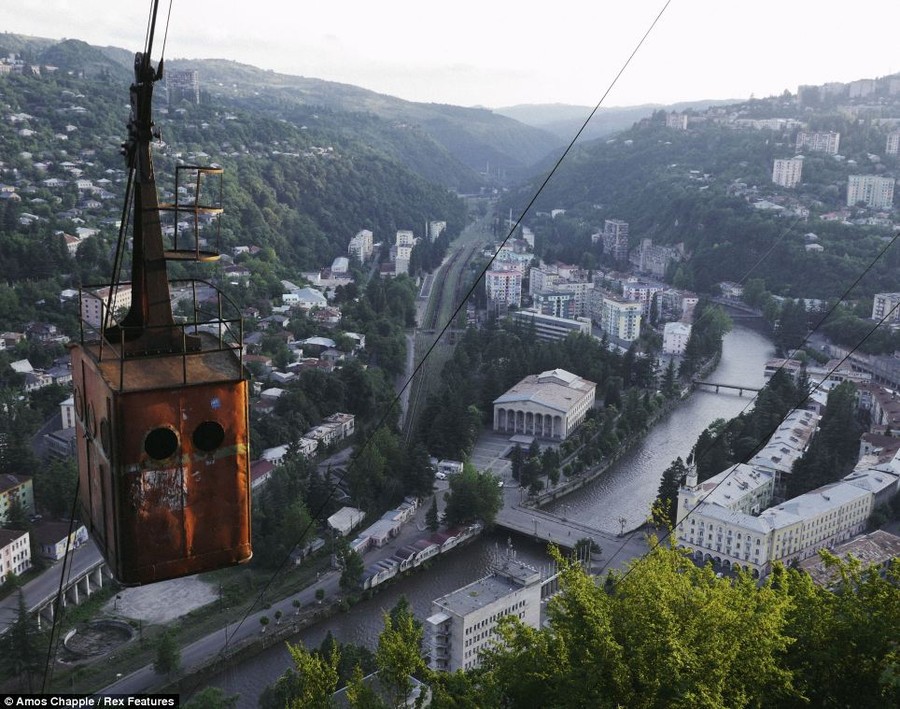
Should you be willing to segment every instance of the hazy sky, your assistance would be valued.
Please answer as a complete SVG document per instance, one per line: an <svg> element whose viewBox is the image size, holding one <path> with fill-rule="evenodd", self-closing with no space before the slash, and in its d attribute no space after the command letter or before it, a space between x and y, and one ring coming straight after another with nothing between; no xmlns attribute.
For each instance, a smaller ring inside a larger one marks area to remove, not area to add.
<svg viewBox="0 0 900 709"><path fill-rule="evenodd" d="M227 58L281 72L348 83L412 100L498 107L521 103L568 103L594 106L665 0L556 0L540 3L520 1L331 0L312 3L301 0L174 0L166 58ZM871 78L900 71L900 48L897 43L900 3L895 0L859 0L849 3L826 0L674 0L604 105L617 106L711 98L743 98L769 95L804 84ZM0 31L56 38L69 37L136 50L142 48L150 0L3 0L0 10ZM169 0L161 0L162 26Z"/></svg>

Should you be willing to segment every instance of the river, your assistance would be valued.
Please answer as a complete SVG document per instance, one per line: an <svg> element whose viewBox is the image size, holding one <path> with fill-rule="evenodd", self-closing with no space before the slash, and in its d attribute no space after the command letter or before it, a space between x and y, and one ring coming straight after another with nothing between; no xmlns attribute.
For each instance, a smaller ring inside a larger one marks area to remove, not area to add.
<svg viewBox="0 0 900 709"><path fill-rule="evenodd" d="M700 433L715 419L735 417L751 404L749 395L697 391L689 399L656 425L640 445L629 452L605 475L589 485L547 508L589 525L607 530L619 530L619 518L624 518L627 529L636 527L645 520L658 488L661 472L677 457L686 458ZM302 641L309 647L318 646L329 629L339 641L357 643L373 648L382 626L382 612L391 608L403 594L407 597L417 618L430 616L431 600L488 574L492 557L505 545L507 538L501 534L488 534L469 545L437 560L429 571L417 573L390 586L372 600L357 604L348 613L335 616L327 622L299 633L293 641ZM772 344L764 335L737 324L724 340L722 360L709 379L718 382L759 387L764 383L763 365L773 354ZM241 694L240 706L254 706L263 690L277 679L292 663L284 646L277 646L215 677L210 683L232 694ZM525 538L514 538L515 549L519 558L536 566L548 562L545 547Z"/></svg>

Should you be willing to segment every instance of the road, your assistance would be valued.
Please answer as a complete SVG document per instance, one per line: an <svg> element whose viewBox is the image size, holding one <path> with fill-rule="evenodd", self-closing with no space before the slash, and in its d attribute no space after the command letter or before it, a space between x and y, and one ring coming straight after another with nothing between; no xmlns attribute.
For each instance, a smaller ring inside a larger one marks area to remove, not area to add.
<svg viewBox="0 0 900 709"><path fill-rule="evenodd" d="M237 617L225 627L183 647L181 651L181 666L186 673L206 664L219 654L226 656L229 650L260 636L262 627L258 619L266 615L273 623L275 611L282 610L282 624L291 623L297 612L292 603L295 599L300 601L302 610L308 610L320 605L315 597L316 589L324 588L326 603L334 602L340 591L339 586L340 572L330 571L322 576L317 583L286 598L272 603L269 607L250 614L245 618ZM383 547L369 551L363 556L366 567L381 560L389 558L402 547L429 536L425 523L425 516L431 500L426 500L412 520L401 528L399 535ZM102 694L121 694L146 692L162 684L164 680L153 670L152 665L147 665L104 688ZM438 482L435 487L440 498L448 486L446 482Z"/></svg>
<svg viewBox="0 0 900 709"><path fill-rule="evenodd" d="M39 576L26 584L21 588L24 598L26 607L31 611L43 605L58 593L63 564L58 562ZM71 570L66 569L68 579L74 579L101 562L102 558L93 541L89 541L71 553ZM0 603L0 636L16 621L18 614L18 593L13 593Z"/></svg>

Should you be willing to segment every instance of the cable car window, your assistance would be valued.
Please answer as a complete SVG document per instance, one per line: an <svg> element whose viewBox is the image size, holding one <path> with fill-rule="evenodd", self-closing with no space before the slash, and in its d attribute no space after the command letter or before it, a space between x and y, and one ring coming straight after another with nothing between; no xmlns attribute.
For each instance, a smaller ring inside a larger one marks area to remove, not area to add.
<svg viewBox="0 0 900 709"><path fill-rule="evenodd" d="M146 437L144 443L144 449L148 456L155 460L163 460L172 456L176 451L179 443L177 434L171 428L160 427L149 432Z"/></svg>
<svg viewBox="0 0 900 709"><path fill-rule="evenodd" d="M210 452L220 447L225 438L225 431L221 424L215 421L205 421L197 426L192 437L192 441L195 448L201 451Z"/></svg>

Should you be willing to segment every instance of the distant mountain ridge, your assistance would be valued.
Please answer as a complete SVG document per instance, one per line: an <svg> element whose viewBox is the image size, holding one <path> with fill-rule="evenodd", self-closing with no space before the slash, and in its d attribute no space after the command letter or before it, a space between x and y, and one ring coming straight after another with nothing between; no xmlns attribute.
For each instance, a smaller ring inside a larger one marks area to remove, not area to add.
<svg viewBox="0 0 900 709"><path fill-rule="evenodd" d="M508 117L530 126L549 132L564 140L571 140L588 116L594 107L555 103L557 104L524 104L494 109L494 113ZM620 131L629 129L635 122L649 116L659 109L679 112L691 109L701 111L713 106L739 103L741 99L724 99L722 100L705 100L682 102L667 105L661 104L644 104L635 106L600 108L582 134L582 139L586 140L604 138Z"/></svg>

